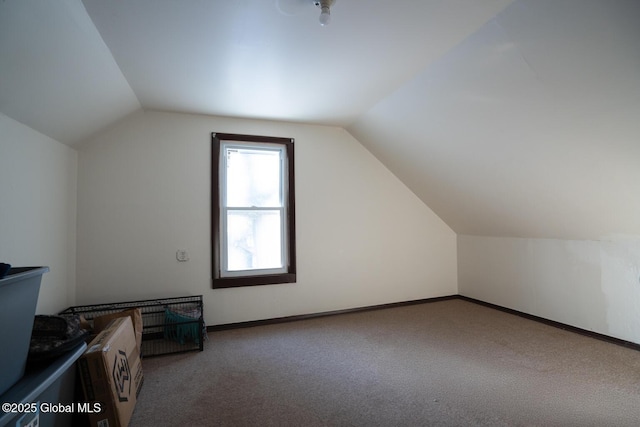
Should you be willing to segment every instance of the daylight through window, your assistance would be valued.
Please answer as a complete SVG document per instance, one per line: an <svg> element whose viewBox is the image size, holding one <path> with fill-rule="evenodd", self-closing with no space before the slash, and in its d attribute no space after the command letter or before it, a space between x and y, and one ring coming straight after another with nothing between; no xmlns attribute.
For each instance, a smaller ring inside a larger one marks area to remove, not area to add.
<svg viewBox="0 0 640 427"><path fill-rule="evenodd" d="M295 250L293 160L293 143L292 139L229 134L213 134L213 145L212 202L213 288L295 282Z"/></svg>

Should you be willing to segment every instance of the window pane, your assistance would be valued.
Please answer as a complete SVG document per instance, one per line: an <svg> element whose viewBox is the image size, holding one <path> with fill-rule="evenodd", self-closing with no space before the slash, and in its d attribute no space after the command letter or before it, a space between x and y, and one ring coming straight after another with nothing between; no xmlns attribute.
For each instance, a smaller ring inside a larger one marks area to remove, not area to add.
<svg viewBox="0 0 640 427"><path fill-rule="evenodd" d="M295 185L294 139L287 138L218 133L212 133L212 234L212 288L225 288L243 286L268 285L280 283L296 283L295 230Z"/></svg>
<svg viewBox="0 0 640 427"><path fill-rule="evenodd" d="M258 150L238 147L227 147L224 152L227 157L226 196L226 206L231 207L282 207L281 196L281 164L280 160L281 149Z"/></svg>
<svg viewBox="0 0 640 427"><path fill-rule="evenodd" d="M243 211L227 211L227 241L228 271L283 268L281 248L281 212L277 210Z"/></svg>

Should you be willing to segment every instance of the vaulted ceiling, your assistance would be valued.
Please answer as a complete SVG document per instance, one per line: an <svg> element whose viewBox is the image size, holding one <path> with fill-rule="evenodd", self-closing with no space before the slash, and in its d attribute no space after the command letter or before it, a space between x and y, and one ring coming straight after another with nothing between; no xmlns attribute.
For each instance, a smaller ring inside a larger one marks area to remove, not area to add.
<svg viewBox="0 0 640 427"><path fill-rule="evenodd" d="M640 235L640 2L636 0L336 0L328 27L318 25L318 10L311 0L55 0L1 0L0 5L0 112L65 144L74 145L139 108L216 115L335 125L348 130L458 233L503 236L596 239L614 235Z"/></svg>

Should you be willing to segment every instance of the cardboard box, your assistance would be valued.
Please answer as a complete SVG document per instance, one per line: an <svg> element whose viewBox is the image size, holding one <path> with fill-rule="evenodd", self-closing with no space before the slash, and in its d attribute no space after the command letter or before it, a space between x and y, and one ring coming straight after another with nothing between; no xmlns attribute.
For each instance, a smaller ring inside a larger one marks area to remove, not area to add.
<svg viewBox="0 0 640 427"><path fill-rule="evenodd" d="M78 362L82 385L86 401L99 404L101 411L97 413L89 413L90 426L127 427L135 407L137 397L143 382L143 377L139 351L136 342L133 326L130 317L120 317L113 320L89 345L87 350Z"/></svg>
<svg viewBox="0 0 640 427"><path fill-rule="evenodd" d="M118 317L130 316L132 321L139 351L141 348L143 327L142 314L140 308L136 308L132 309L126 310L115 313L107 314L93 318L93 330L95 334L97 334L104 330L112 320Z"/></svg>

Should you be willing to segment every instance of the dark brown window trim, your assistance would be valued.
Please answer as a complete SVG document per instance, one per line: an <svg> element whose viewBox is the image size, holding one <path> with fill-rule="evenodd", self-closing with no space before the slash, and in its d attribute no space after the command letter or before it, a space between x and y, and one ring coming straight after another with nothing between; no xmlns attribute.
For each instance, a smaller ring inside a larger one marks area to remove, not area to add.
<svg viewBox="0 0 640 427"><path fill-rule="evenodd" d="M294 140L290 138L271 137L222 133L212 133L212 163L211 186L211 200L212 212L211 219L212 265L212 288L224 288L289 283L296 283L295 206ZM220 277L220 220L219 165L220 147L222 141L238 141L281 144L286 147L288 162L288 221L287 225L288 247L288 271L282 274L268 275L256 275L236 277Z"/></svg>

